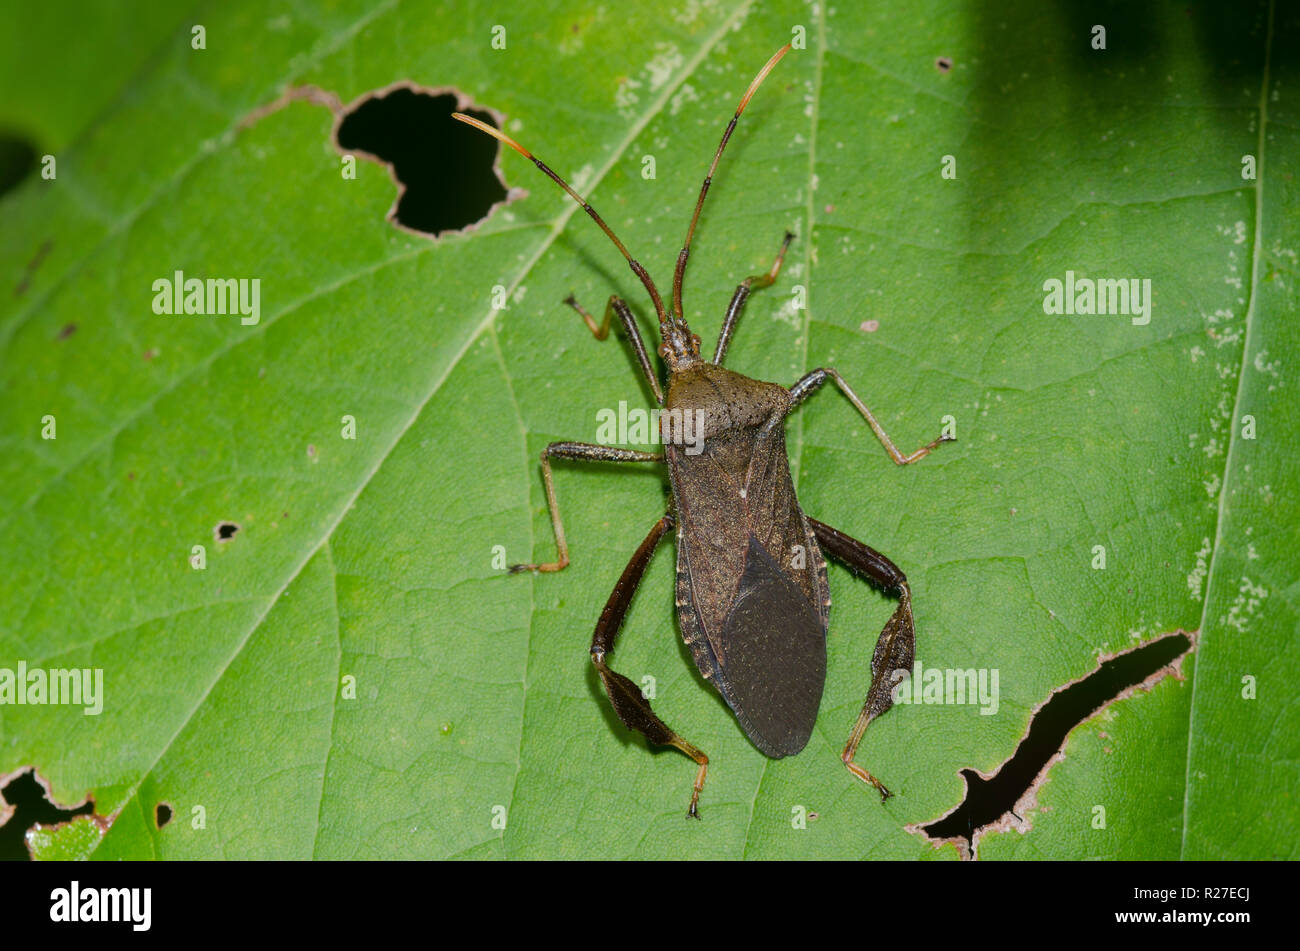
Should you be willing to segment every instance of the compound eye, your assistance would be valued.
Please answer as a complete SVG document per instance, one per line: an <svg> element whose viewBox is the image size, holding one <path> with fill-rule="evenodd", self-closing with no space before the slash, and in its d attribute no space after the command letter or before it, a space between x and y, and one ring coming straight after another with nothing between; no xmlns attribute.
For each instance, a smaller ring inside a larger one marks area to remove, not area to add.
<svg viewBox="0 0 1300 951"><path fill-rule="evenodd" d="M668 359L672 351L670 346L665 342L659 346L657 353L666 360Z"/></svg>
<svg viewBox="0 0 1300 951"><path fill-rule="evenodd" d="M690 339L693 353L698 354L700 349L701 339L698 334L692 334Z"/></svg>

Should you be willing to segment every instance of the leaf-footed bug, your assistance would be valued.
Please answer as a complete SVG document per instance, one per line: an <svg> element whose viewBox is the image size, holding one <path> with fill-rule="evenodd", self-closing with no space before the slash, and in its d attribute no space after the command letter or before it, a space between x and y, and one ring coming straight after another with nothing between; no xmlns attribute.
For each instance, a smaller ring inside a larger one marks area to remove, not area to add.
<svg viewBox="0 0 1300 951"><path fill-rule="evenodd" d="M879 636L873 656L870 689L841 756L850 772L889 798L886 787L854 759L867 724L891 707L895 672L911 670L915 653L911 592L904 573L881 553L802 512L793 487L784 440L784 417L829 379L833 381L865 419L895 464L914 463L950 437L945 435L906 456L898 450L865 404L833 368L816 368L789 387L748 378L721 366L734 329L752 289L773 285L794 235L787 232L768 272L744 279L732 295L712 361L700 358L700 338L691 332L682 313L682 288L693 235L718 162L739 119L759 85L791 47L787 44L770 58L748 87L723 135L702 186L675 269L670 311L649 275L590 204L551 169L503 132L458 112L454 117L486 132L526 157L577 201L617 247L648 292L659 321L660 353L668 369L666 397L652 368L633 313L621 298L612 294L600 324L570 296L567 300L599 340L607 335L612 314L618 316L656 401L666 409L659 419L664 452L652 453L577 442L553 442L541 453L541 468L558 551L556 562L511 566L511 571L559 571L570 561L551 470L551 459L667 463L672 503L637 549L610 596L595 629L590 654L619 719L655 744L675 746L699 765L687 815L695 818L708 764L708 757L655 715L636 683L606 664L626 613L655 548L670 529L677 530L676 604L682 635L702 676L718 689L755 747L777 759L803 750L814 727L824 687L830 598L823 550L900 601ZM693 420L696 430L691 453L681 445Z"/></svg>

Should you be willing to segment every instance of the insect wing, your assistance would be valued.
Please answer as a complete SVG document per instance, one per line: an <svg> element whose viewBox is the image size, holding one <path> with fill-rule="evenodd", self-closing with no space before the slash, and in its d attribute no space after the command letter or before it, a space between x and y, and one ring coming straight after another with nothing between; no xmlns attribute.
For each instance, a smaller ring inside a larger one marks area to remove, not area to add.
<svg viewBox="0 0 1300 951"><path fill-rule="evenodd" d="M721 648L719 666L726 697L747 735L763 753L775 758L792 755L804 749L814 726L824 686L826 667L825 629L819 616L801 588L784 573L770 554L752 534L748 540L744 568L736 596L718 637Z"/></svg>

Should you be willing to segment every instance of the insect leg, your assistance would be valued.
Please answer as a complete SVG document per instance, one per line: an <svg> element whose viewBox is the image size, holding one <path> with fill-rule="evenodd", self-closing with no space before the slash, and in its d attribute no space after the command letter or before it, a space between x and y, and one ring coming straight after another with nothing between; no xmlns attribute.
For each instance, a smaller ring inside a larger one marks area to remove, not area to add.
<svg viewBox="0 0 1300 951"><path fill-rule="evenodd" d="M590 654L617 715L626 726L643 734L653 744L674 746L699 765L687 816L698 818L697 806L707 770L708 758L703 752L679 736L656 716L638 686L627 677L611 669L605 662L606 655L613 652L614 643L631 601L650 559L662 537L674 524L672 514L665 514L656 524L635 552L616 585L600 617L593 636Z"/></svg>
<svg viewBox="0 0 1300 951"><path fill-rule="evenodd" d="M828 378L832 378L843 393L865 418L890 456L896 464L903 465L917 461L927 455L941 443L951 441L955 438L947 434L943 434L927 445L905 456L897 449L871 412L839 374L833 368L818 368L805 375L789 389L793 399L791 408L800 404Z"/></svg>
<svg viewBox="0 0 1300 951"><path fill-rule="evenodd" d="M733 331L752 289L768 287L773 284L781 268L787 250L794 237L792 233L786 232L781 246L769 271L763 274L748 277L737 287L730 302L712 362L721 366Z"/></svg>
<svg viewBox="0 0 1300 951"><path fill-rule="evenodd" d="M609 298L602 322L598 326L594 319L576 300L572 294L563 301L577 311L598 341L607 338L612 313L617 313L623 325L641 368L659 405L664 404L664 398L657 378L652 368L634 316L626 302L613 293Z"/></svg>
<svg viewBox="0 0 1300 951"><path fill-rule="evenodd" d="M531 571L549 572L563 570L569 562L566 540L553 483L550 461L552 456L564 459L611 462L663 462L663 454L642 452L602 445L565 442L550 443L542 452L541 459L544 483L558 549L558 560L550 563L524 564L511 565L508 570L512 573Z"/></svg>
<svg viewBox="0 0 1300 951"><path fill-rule="evenodd" d="M863 543L819 521L809 518L809 523L818 542L827 554L846 565L857 575L882 588L885 592L899 595L899 605L879 636L871 663L872 679L864 704L842 753L842 760L853 775L877 788L884 802L891 794L883 784L854 760L858 746L869 723L892 707L894 686L903 671L911 672L914 660L915 640L910 588L903 572L886 557Z"/></svg>

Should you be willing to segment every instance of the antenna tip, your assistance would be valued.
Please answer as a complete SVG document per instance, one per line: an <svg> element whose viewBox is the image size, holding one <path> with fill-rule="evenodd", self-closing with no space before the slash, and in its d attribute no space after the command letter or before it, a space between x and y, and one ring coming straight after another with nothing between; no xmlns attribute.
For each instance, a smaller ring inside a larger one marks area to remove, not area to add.
<svg viewBox="0 0 1300 951"><path fill-rule="evenodd" d="M455 111L451 117L488 134L509 146L525 157L531 160L533 158L531 154L511 138L496 128L472 117Z"/></svg>
<svg viewBox="0 0 1300 951"><path fill-rule="evenodd" d="M737 117L743 112L754 93L766 77L777 64L792 48L792 44L788 42L775 53L762 68L756 76L742 99L736 113Z"/></svg>

